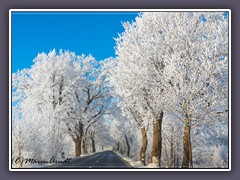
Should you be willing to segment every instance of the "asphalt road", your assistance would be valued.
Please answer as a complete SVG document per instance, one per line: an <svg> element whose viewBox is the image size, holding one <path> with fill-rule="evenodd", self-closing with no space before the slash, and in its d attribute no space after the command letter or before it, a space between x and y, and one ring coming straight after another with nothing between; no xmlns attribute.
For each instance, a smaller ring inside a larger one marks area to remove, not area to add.
<svg viewBox="0 0 240 180"><path fill-rule="evenodd" d="M77 158L72 159L69 164L63 165L55 165L48 167L51 168L70 168L89 169L87 168L97 169L110 168L108 169L121 168L132 168L126 164L120 157L113 152L111 151L105 151L103 152L97 153L89 156L85 156Z"/></svg>

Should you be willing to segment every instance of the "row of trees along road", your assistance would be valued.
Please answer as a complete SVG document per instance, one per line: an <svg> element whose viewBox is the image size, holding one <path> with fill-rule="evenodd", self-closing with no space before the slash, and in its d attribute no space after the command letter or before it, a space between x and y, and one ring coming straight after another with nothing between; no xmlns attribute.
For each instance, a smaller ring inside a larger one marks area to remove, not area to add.
<svg viewBox="0 0 240 180"><path fill-rule="evenodd" d="M33 66L29 69L24 69L12 75L13 111L12 135L13 139L13 156L23 157L30 156L39 159L45 159L49 157L63 158L73 152L76 157L87 153L96 151L96 142L99 146L98 150L102 150L102 145L115 144L116 150L146 165L150 163L157 167L180 167L184 168L201 167L223 167L223 163L227 161L228 151L228 22L227 15L220 12L145 12L138 15L134 22L123 23L125 31L116 38L116 58L109 58L98 62L91 56L78 56L68 51L57 54L54 50L48 54L42 53L35 58ZM89 143L92 149L87 148Z"/></svg>
<svg viewBox="0 0 240 180"><path fill-rule="evenodd" d="M110 97L108 91L105 87L104 75L101 71L100 63L95 60L91 55L87 56L78 56L73 53L60 51L58 56L54 50L47 54L43 53L38 55L34 61L34 65L29 69L25 69L13 74L13 99L14 107L19 110L14 110L13 126L14 150L20 157L25 156L31 157L33 156L38 159L45 159L53 157L58 158L64 158L65 151L69 151L69 137L74 145L74 152L76 157L87 153L87 137L91 138L92 148L92 152L96 152L95 137L96 124L105 114L109 105ZM20 142L23 145L19 146Z"/></svg>
<svg viewBox="0 0 240 180"><path fill-rule="evenodd" d="M117 59L110 63L113 66L109 80L114 87L116 96L119 97L119 105L125 113L128 119L137 123L142 135L142 143L140 151L140 159L143 164L147 164L145 156L148 145L148 141L147 132L150 125L152 129L152 139L151 162L161 167L161 158L163 146L163 123L164 115L170 121L164 124L171 124L171 129L169 139L170 149L169 154L170 154L168 166L172 167L174 156L173 132L179 128L180 121L183 128L183 133L182 146L183 150L181 167L186 168L193 167L193 157L191 139L191 130L197 131L207 127L211 129L217 124L222 124L222 115L226 124L228 119L228 47L228 21L226 17L223 13L215 12L204 13L200 12L175 12L147 13L141 13L135 22L129 23L130 22L123 23L125 30L116 40L117 44L116 49Z"/></svg>

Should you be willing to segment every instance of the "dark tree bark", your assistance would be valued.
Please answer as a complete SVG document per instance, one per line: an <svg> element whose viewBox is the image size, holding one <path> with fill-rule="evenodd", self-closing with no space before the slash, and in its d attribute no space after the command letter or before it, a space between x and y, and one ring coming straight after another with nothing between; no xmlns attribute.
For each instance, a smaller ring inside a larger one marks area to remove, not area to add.
<svg viewBox="0 0 240 180"><path fill-rule="evenodd" d="M81 139L80 138L77 138L73 139L75 146L75 157L79 157L81 154Z"/></svg>
<svg viewBox="0 0 240 180"><path fill-rule="evenodd" d="M162 134L161 130L162 124L163 115L163 111L160 111L162 112L158 113L156 118L153 122L153 136L152 153L152 163L155 164L159 165L160 167L161 163L161 159L162 143Z"/></svg>
<svg viewBox="0 0 240 180"><path fill-rule="evenodd" d="M182 168L188 168L192 167L192 155L190 134L190 119L188 118L186 118L185 127L184 127L183 144L183 155Z"/></svg>
<svg viewBox="0 0 240 180"><path fill-rule="evenodd" d="M64 159L65 159L65 152L63 150L61 153L61 158Z"/></svg>
<svg viewBox="0 0 240 180"><path fill-rule="evenodd" d="M172 127L171 137L170 144L170 159L171 165L170 165L172 169L174 166L174 159L175 155L174 154L174 144L173 140L174 128Z"/></svg>
<svg viewBox="0 0 240 180"><path fill-rule="evenodd" d="M92 145L92 152L96 152L95 143L94 137L89 138L91 139Z"/></svg>
<svg viewBox="0 0 240 180"><path fill-rule="evenodd" d="M176 146L175 159L175 163L174 167L180 168L178 167L180 167L179 160L179 149L180 143L177 137L176 140Z"/></svg>
<svg viewBox="0 0 240 180"><path fill-rule="evenodd" d="M130 157L130 145L127 137L125 133L125 138L127 146L127 156Z"/></svg>
<svg viewBox="0 0 240 180"><path fill-rule="evenodd" d="M143 165L146 165L146 151L148 143L147 135L146 130L146 128L144 127L141 128L142 139L142 143L140 151L140 160Z"/></svg>
<svg viewBox="0 0 240 180"><path fill-rule="evenodd" d="M117 152L121 151L120 150L120 142L118 142L117 145Z"/></svg>
<svg viewBox="0 0 240 180"><path fill-rule="evenodd" d="M71 137L74 143L75 147L75 157L79 157L80 156L82 152L81 151L81 145L83 134L83 125L80 121L77 128L76 128L78 131L78 133L71 131L73 130L69 127L68 126L68 131L75 134L77 136L71 135Z"/></svg>
<svg viewBox="0 0 240 180"><path fill-rule="evenodd" d="M193 168L193 163L192 156L192 152L191 139L190 130L189 133L189 156L190 168Z"/></svg>
<svg viewBox="0 0 240 180"><path fill-rule="evenodd" d="M95 138L94 140L95 134L95 129L92 130L88 132L88 133L91 140L92 148L92 152L96 152L96 149L95 146L96 148L95 143Z"/></svg>
<svg viewBox="0 0 240 180"><path fill-rule="evenodd" d="M83 152L81 153L86 154L88 153L87 150L87 142L86 135L83 135L82 142L82 148Z"/></svg>
<svg viewBox="0 0 240 180"><path fill-rule="evenodd" d="M23 151L19 149L18 157L20 160L18 164L18 168L23 168L24 164L23 165L24 159L22 156L22 152L20 151Z"/></svg>
<svg viewBox="0 0 240 180"><path fill-rule="evenodd" d="M120 154L123 154L124 152L123 142L121 143L120 144Z"/></svg>

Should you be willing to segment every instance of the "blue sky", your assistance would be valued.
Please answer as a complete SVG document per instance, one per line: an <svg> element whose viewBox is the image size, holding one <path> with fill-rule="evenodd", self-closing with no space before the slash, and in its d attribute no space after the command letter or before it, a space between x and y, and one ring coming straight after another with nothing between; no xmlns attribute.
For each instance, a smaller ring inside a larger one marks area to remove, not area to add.
<svg viewBox="0 0 240 180"><path fill-rule="evenodd" d="M115 55L114 49L115 43L113 38L118 36L118 34L124 31L121 22L130 21L134 20L138 13L122 12L101 12L97 13L83 12L65 12L61 13L55 12L54 13L48 12L14 12L12 15L12 72L15 72L24 68L30 68L33 63L33 59L38 55L36 54L43 52L47 53L54 48L58 51L61 49L72 51L79 55L84 54L91 54L98 60L104 59Z"/></svg>

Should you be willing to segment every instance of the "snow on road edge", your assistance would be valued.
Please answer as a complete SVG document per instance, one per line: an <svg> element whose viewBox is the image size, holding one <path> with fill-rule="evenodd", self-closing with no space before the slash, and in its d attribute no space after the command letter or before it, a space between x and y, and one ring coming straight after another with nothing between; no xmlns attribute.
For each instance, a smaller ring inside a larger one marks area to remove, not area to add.
<svg viewBox="0 0 240 180"><path fill-rule="evenodd" d="M139 161L135 161L132 159L128 157L117 152L115 152L118 156L130 166L133 168L160 168L160 167L154 164L151 164L151 163L146 166L144 165Z"/></svg>
<svg viewBox="0 0 240 180"><path fill-rule="evenodd" d="M132 159L129 158L117 152L115 152L121 159L127 163L130 167L135 168L146 168L146 166L142 165L140 161L136 161L138 162L132 160Z"/></svg>

